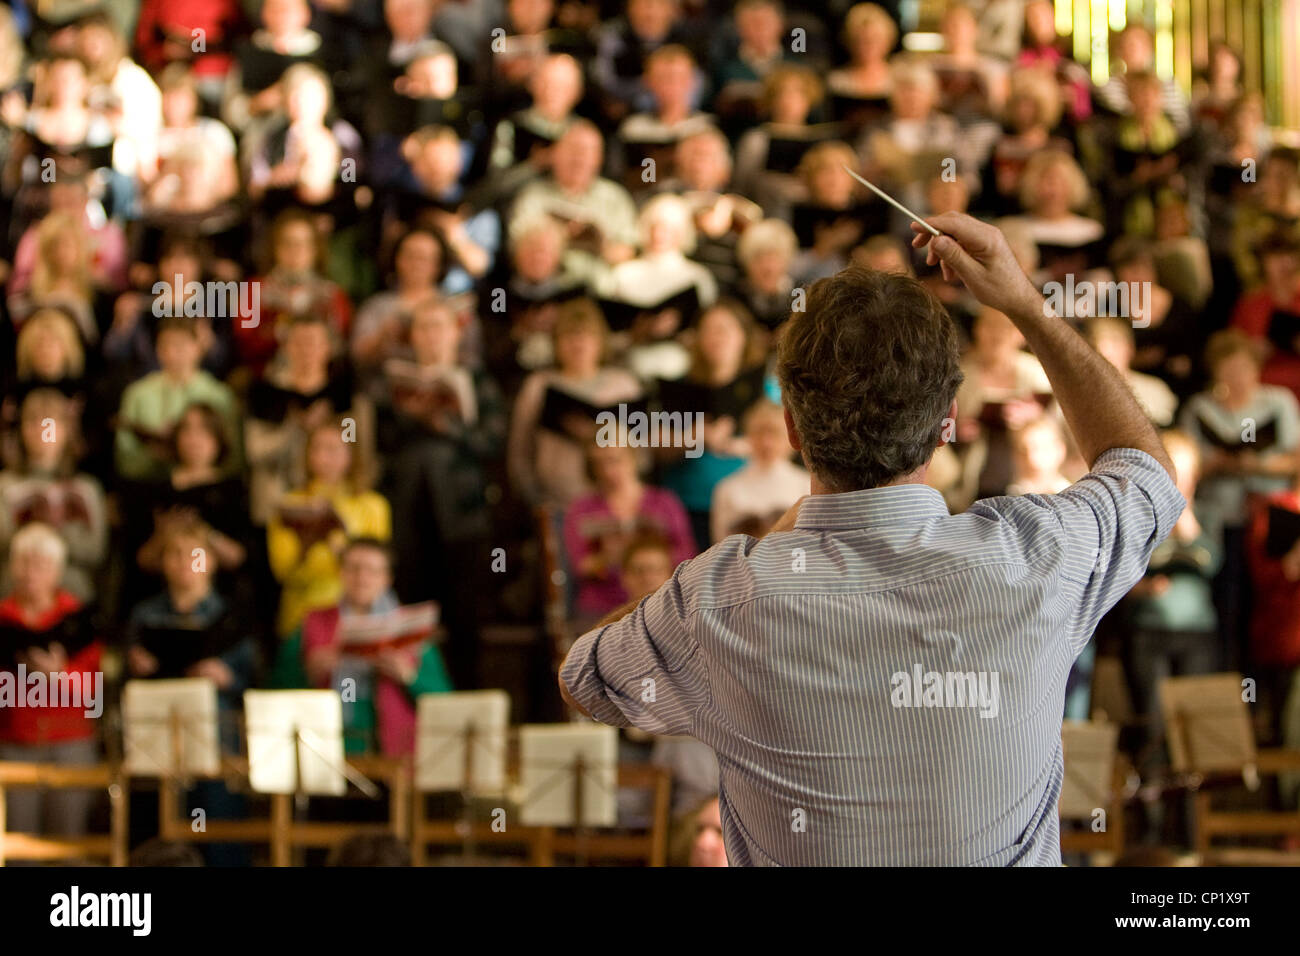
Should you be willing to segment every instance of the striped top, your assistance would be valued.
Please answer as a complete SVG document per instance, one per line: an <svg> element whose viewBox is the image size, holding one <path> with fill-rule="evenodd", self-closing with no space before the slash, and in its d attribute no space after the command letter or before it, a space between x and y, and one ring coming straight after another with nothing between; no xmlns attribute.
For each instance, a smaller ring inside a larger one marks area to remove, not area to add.
<svg viewBox="0 0 1300 956"><path fill-rule="evenodd" d="M572 696L599 721L664 734L691 734L714 748L719 759L721 816L731 865L1060 865L1057 805L1063 773L1060 733L1066 676L1102 616L1142 575L1151 551L1170 532L1185 502L1157 461L1135 449L1112 449L1099 457L1093 472L1059 495L991 498L951 517L938 491L916 483L808 498L801 507L795 529L757 539L733 535L677 569L672 579L619 622L586 634L573 645L561 675Z"/></svg>

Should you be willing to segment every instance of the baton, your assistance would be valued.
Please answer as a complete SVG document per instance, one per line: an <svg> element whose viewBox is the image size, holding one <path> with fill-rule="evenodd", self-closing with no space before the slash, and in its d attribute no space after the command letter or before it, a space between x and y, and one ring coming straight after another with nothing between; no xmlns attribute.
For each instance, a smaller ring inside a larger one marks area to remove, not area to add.
<svg viewBox="0 0 1300 956"><path fill-rule="evenodd" d="M941 232L883 191L848 167L844 166L845 171L861 184L867 187L880 198L884 200L900 212L919 224L934 236L942 236Z"/></svg>

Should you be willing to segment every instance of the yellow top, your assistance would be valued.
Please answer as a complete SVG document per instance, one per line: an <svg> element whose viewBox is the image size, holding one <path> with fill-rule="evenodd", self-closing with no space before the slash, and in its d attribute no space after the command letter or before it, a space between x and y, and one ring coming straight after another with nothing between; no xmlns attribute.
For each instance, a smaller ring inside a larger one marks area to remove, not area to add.
<svg viewBox="0 0 1300 956"><path fill-rule="evenodd" d="M345 528L332 531L326 540L312 542L305 550L298 531L282 523L278 507L268 523L268 548L271 571L283 587L277 623L277 634L282 638L289 637L309 611L334 606L341 598L339 555L348 538L371 537L386 541L391 538L391 513L389 503L381 494L369 491L354 493L342 487L328 487L312 481L305 489L287 493L280 499L279 507L305 506L327 498Z"/></svg>

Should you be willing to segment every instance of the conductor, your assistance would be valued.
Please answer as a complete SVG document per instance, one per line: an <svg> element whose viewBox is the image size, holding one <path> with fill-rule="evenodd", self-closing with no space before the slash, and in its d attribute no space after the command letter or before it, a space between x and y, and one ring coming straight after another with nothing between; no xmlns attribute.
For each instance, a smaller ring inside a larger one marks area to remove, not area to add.
<svg viewBox="0 0 1300 956"><path fill-rule="evenodd" d="M598 721L662 734L694 736L716 750L720 768L720 810L731 865L1060 865L1057 804L1063 777L1061 726L1067 674L1103 616L1143 574L1150 553L1170 532L1184 505L1162 444L1118 372L1050 309L1018 265L999 229L952 212L926 220L944 234L935 238L914 222L914 244L986 305L1008 314L1040 361L1090 473L1059 494L992 498L951 516L940 494L924 483L932 454L951 431L960 376L957 331L938 300L912 278L852 268L812 285L805 311L793 314L780 339L777 366L789 438L812 475L811 492L761 539L735 534L681 566L660 590L614 614L574 643L560 673L565 700Z"/></svg>

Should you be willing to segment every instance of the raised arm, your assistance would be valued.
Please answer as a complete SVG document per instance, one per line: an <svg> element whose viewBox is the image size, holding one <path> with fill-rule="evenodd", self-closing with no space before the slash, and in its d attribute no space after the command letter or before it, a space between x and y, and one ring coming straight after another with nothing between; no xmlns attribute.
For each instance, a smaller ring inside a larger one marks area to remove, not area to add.
<svg viewBox="0 0 1300 956"><path fill-rule="evenodd" d="M1017 262L1001 230L964 214L946 213L926 220L945 234L936 238L913 222L915 248L927 247L929 264L940 264L946 279L960 278L981 303L1004 312L1018 327L1043 368L1077 444L1091 466L1102 453L1114 448L1133 448L1149 454L1174 478L1175 470L1158 435L1146 417L1120 373L1102 357L1065 321L1053 314Z"/></svg>

